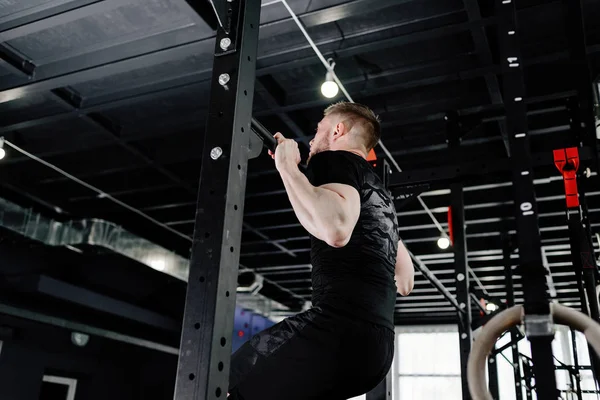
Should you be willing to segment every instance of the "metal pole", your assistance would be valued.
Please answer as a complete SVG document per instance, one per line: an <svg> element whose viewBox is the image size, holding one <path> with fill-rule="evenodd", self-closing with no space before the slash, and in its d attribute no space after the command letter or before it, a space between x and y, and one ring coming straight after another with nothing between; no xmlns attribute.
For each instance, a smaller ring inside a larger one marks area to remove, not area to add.
<svg viewBox="0 0 600 400"><path fill-rule="evenodd" d="M467 375L467 367L472 341L471 321L470 278L468 271L467 246L465 227L464 199L462 183L454 183L450 185L451 193L451 207L452 223L453 243L455 266L455 273L456 295L459 306L464 312L458 314L458 323L460 352L462 387L462 396L463 400L468 400L471 398L468 386ZM446 117L447 125L447 134L450 151L458 150L460 143L460 131L458 117L457 113L448 113Z"/></svg>
<svg viewBox="0 0 600 400"><path fill-rule="evenodd" d="M506 296L507 307L511 307L515 305L514 294L514 290L512 272L512 263L511 259L512 247L510 238L507 233L503 233L502 242L503 240L503 256L505 271L505 275L507 298ZM521 382L521 372L518 347L518 337L516 329L512 329L510 333L511 337L511 341L512 361L516 394L516 400L522 400L523 398Z"/></svg>
<svg viewBox="0 0 600 400"><path fill-rule="evenodd" d="M578 399L581 400L582 398L581 386L580 377L580 368L578 358L577 349L576 336L576 332L571 328L570 333L571 331L571 337L573 352L573 357L575 373L575 382L576 386L575 386L577 393Z"/></svg>
<svg viewBox="0 0 600 400"><path fill-rule="evenodd" d="M495 355L491 355L488 357L488 361L487 368L488 366L489 384L489 388L493 398L497 400L499 399L499 382L497 364L497 359Z"/></svg>
<svg viewBox="0 0 600 400"><path fill-rule="evenodd" d="M524 372L526 384L525 386L526 388L526 400L533 400L532 389L532 382L533 378L532 373L532 369L530 364L526 364L528 365L524 365Z"/></svg>
<svg viewBox="0 0 600 400"><path fill-rule="evenodd" d="M558 397L552 351L553 325L546 284L546 273L541 254L541 241L538 223L536 203L532 172L532 161L529 143L523 65L519 43L520 33L516 17L516 0L496 0L496 8L498 19L498 34L503 76L504 95L511 152L513 163L513 183L518 241L520 270L523 284L526 332L530 342L533 359L533 371L536 381L544 383L537 386L537 398L552 400Z"/></svg>
<svg viewBox="0 0 600 400"><path fill-rule="evenodd" d="M217 31L210 101L202 160L194 234L175 392L175 400L219 400L227 397L229 367L241 239L243 210L251 129L251 117L255 78L255 71L260 15L260 2L252 0L219 1L226 4L228 33L220 26Z"/></svg>
<svg viewBox="0 0 600 400"><path fill-rule="evenodd" d="M254 118L252 118L251 123L251 127L254 132L263 140L263 145L269 149L274 152L277 145L277 141L271 133L258 121Z"/></svg>
<svg viewBox="0 0 600 400"><path fill-rule="evenodd" d="M451 185L451 196L454 244L455 271L457 300L461 309L463 309L465 313L458 313L458 324L459 334L462 387L463 399L467 400L471 399L468 387L467 374L467 365L472 343L471 318L471 307L469 283L470 280L467 268L467 254L465 229L463 188L461 183L456 183Z"/></svg>

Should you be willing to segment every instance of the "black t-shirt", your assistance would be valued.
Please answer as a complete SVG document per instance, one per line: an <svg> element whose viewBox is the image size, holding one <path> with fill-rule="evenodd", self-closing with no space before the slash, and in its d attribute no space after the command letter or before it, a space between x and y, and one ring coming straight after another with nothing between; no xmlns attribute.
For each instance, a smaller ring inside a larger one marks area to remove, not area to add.
<svg viewBox="0 0 600 400"><path fill-rule="evenodd" d="M394 278L394 271L398 246L398 225L395 207L392 198L371 166L365 159L353 153L345 151L324 151L313 156L308 166L307 176L312 185L319 186L330 183L346 184L356 188L360 195L361 203L360 216L348 244L341 248L334 248L311 235L312 284L313 288L312 299L313 306L320 306L351 317L355 319L361 319L394 329L393 316L396 298L396 288Z"/></svg>

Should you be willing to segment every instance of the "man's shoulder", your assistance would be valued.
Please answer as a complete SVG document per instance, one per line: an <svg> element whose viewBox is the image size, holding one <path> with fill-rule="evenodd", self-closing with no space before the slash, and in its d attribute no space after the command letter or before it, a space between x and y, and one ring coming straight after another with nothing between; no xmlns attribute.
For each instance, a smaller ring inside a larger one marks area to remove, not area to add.
<svg viewBox="0 0 600 400"><path fill-rule="evenodd" d="M361 157L352 153L345 151L336 151L328 150L316 154L312 157L308 165L307 174L309 180L313 185L318 186L328 183L339 183L348 184L356 188L357 190L361 188L364 183L364 168L360 165ZM368 163L363 158L362 162Z"/></svg>
<svg viewBox="0 0 600 400"><path fill-rule="evenodd" d="M358 165L363 165L368 163L365 159L358 155L354 153L348 151L342 150L327 150L318 153L313 156L311 162L316 160L318 162L331 162L350 163Z"/></svg>

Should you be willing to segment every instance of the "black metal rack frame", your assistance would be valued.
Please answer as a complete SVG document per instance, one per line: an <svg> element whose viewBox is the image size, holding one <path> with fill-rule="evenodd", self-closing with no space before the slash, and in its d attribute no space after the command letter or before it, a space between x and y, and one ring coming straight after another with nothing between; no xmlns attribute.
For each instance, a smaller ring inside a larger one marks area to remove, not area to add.
<svg viewBox="0 0 600 400"><path fill-rule="evenodd" d="M175 394L175 399L218 399L226 397L231 346L229 337L232 330L241 237L247 167L252 130L264 141L266 147L273 148L275 144L269 132L252 118L252 109L260 11L260 2L245 0L223 1L215 0L220 26L217 31L210 103L198 197L194 236ZM457 294L456 299L422 262L413 257L417 268L458 310L464 400L470 398L466 384L466 361L470 350L472 315L464 216L464 203L461 179L468 175L499 171L512 171L518 237L519 270L523 278L527 335L531 343L534 362L532 373L545 381L537 389L539 398L550 399L557 396L551 345L553 334L541 247L533 179L533 167L548 160L545 155L532 155L529 148L524 76L519 47L519 31L514 0L496 0L498 39L501 57L503 90L507 121L506 133L511 161L491 163L489 167L473 169L467 164L437 169L441 174L426 172L393 174L389 182L391 188L436 180L451 181L451 196L454 231L455 266ZM579 109L586 128L581 143L582 159L590 161L587 165L597 170L596 143L592 135L593 122L590 79L589 74L582 74L579 87ZM580 1L565 1L569 25L574 28L571 39L572 61L587 69ZM452 115L448 123L449 145L457 149L461 134ZM505 244L505 255L507 283L511 282L510 246ZM392 393L379 387L380 395L370 394L368 399L381 398ZM511 305L515 299L510 290L506 304ZM231 41L229 46L221 46L223 40ZM389 378L381 384L389 389ZM513 345L513 357L518 354ZM515 377L521 373L515 368Z"/></svg>

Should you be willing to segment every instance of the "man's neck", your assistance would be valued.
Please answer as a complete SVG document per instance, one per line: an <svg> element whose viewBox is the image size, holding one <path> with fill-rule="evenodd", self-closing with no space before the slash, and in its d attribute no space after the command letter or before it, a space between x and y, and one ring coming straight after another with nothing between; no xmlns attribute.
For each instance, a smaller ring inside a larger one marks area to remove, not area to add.
<svg viewBox="0 0 600 400"><path fill-rule="evenodd" d="M365 159L367 158L367 154L364 152L360 150L354 149L346 149L344 150L355 154Z"/></svg>
<svg viewBox="0 0 600 400"><path fill-rule="evenodd" d="M333 146L329 149L332 151L343 151L350 152L359 156L362 158L367 159L367 153L363 150L357 148L353 148L341 147L337 148Z"/></svg>

